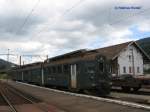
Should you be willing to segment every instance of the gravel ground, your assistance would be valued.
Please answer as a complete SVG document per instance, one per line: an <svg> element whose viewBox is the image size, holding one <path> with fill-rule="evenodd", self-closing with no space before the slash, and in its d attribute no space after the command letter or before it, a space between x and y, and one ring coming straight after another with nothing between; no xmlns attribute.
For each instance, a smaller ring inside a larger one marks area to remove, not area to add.
<svg viewBox="0 0 150 112"><path fill-rule="evenodd" d="M131 107L121 105L113 103L103 102L105 101L100 101L88 98L84 98L70 95L65 94L52 91L45 89L34 87L29 86L22 84L21 84L14 82L9 81L9 84L18 89L26 92L30 94L43 100L47 103L53 106L53 108L58 108L56 109L62 112L149 112L149 110L139 109Z"/></svg>

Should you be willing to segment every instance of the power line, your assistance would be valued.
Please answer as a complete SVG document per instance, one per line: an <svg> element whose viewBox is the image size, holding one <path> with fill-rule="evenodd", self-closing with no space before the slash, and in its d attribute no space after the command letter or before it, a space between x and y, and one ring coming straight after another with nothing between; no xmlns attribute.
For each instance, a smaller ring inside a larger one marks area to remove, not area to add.
<svg viewBox="0 0 150 112"><path fill-rule="evenodd" d="M59 16L62 17L69 13L74 9L76 8L82 3L88 0L80 0L80 1L70 7L71 8L66 9L62 15ZM45 26L42 30L37 33L37 35L40 35L42 31L44 31L48 28L46 27ZM58 22L56 21L55 21L51 24L46 24L46 26L50 25L51 26L52 26Z"/></svg>
<svg viewBox="0 0 150 112"><path fill-rule="evenodd" d="M17 34L21 33L20 32L23 28L32 14L36 8L40 1L41 0L38 0L29 13L26 17L22 25L19 27L17 32L15 33Z"/></svg>
<svg viewBox="0 0 150 112"><path fill-rule="evenodd" d="M82 3L86 1L87 0L81 0L75 4L64 12L62 15L63 17L65 15L77 7Z"/></svg>
<svg viewBox="0 0 150 112"><path fill-rule="evenodd" d="M11 61L9 60L10 56L17 56L17 59L19 55L19 61L20 59L19 63L21 63L21 58L24 57L31 57L31 58L35 57L41 59L39 60L43 60L48 59L48 55L42 55L36 54L34 55L30 54L26 55L22 54L23 55L16 54L12 54L9 52L10 48L9 50L8 48L8 53L1 53L0 56L7 56L7 61ZM44 59L41 58L44 57Z"/></svg>
<svg viewBox="0 0 150 112"><path fill-rule="evenodd" d="M9 55L16 56L18 55L16 54L10 54L10 52ZM8 53L5 54L0 54L1 55L8 55L8 54Z"/></svg>

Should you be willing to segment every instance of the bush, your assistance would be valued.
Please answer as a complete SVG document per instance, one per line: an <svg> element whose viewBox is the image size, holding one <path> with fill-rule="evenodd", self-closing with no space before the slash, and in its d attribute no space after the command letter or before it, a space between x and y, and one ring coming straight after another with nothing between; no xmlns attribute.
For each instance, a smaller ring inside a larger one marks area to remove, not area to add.
<svg viewBox="0 0 150 112"><path fill-rule="evenodd" d="M150 69L146 69L148 70L144 70L144 74L150 74Z"/></svg>
<svg viewBox="0 0 150 112"><path fill-rule="evenodd" d="M0 74L0 79L7 79L7 74Z"/></svg>

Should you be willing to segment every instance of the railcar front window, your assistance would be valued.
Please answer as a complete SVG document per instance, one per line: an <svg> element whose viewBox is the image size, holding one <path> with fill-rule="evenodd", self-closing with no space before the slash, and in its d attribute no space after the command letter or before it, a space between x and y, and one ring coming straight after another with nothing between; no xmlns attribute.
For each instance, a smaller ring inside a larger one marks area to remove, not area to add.
<svg viewBox="0 0 150 112"><path fill-rule="evenodd" d="M87 68L87 72L90 73L94 73L94 68L95 70L94 66L88 66Z"/></svg>

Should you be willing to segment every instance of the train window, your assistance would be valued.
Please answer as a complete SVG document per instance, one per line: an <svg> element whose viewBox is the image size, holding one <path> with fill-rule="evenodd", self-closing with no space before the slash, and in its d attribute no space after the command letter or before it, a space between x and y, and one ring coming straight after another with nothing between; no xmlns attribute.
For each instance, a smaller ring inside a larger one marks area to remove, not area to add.
<svg viewBox="0 0 150 112"><path fill-rule="evenodd" d="M46 73L48 73L48 68L45 68L44 71Z"/></svg>
<svg viewBox="0 0 150 112"><path fill-rule="evenodd" d="M40 70L36 69L33 69L32 72L32 74L36 75L40 73Z"/></svg>
<svg viewBox="0 0 150 112"><path fill-rule="evenodd" d="M88 66L87 68L87 72L90 73L94 73L95 67L93 66Z"/></svg>
<svg viewBox="0 0 150 112"><path fill-rule="evenodd" d="M58 73L62 73L62 66L59 66L57 67Z"/></svg>
<svg viewBox="0 0 150 112"><path fill-rule="evenodd" d="M52 72L55 73L56 73L56 67L53 66L52 68Z"/></svg>
<svg viewBox="0 0 150 112"><path fill-rule="evenodd" d="M51 67L48 67L47 70L48 73L51 73L52 69L51 71Z"/></svg>
<svg viewBox="0 0 150 112"><path fill-rule="evenodd" d="M25 74L28 74L28 71L24 71Z"/></svg>
<svg viewBox="0 0 150 112"><path fill-rule="evenodd" d="M63 67L63 71L64 73L68 73L70 68L69 69L69 65L64 65Z"/></svg>
<svg viewBox="0 0 150 112"><path fill-rule="evenodd" d="M99 69L102 73L104 70L104 64L101 62L99 62Z"/></svg>

